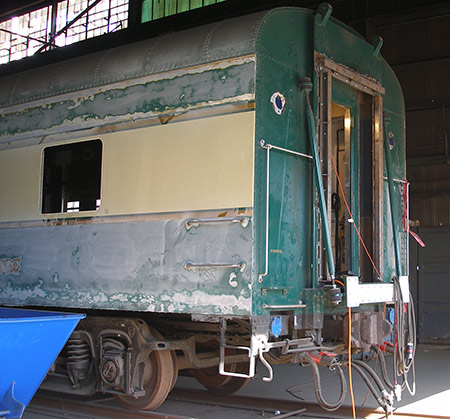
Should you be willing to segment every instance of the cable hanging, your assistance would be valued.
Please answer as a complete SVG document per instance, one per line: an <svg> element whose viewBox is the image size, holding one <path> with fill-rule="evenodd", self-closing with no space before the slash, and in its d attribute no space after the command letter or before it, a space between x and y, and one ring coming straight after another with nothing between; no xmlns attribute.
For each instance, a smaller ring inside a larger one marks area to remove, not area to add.
<svg viewBox="0 0 450 419"><path fill-rule="evenodd" d="M394 292L395 318L394 327L395 331L394 336L395 341L394 348L394 373L395 381L393 386L397 400L401 400L401 392L406 388L411 395L414 395L416 390L415 377L414 360L416 344L416 325L412 295L410 294L410 300L409 304L404 302L401 291L399 279L396 277L393 278ZM356 224L345 196L344 190L337 169L334 157L332 154L330 156L340 191L349 216L360 242L378 277L383 280L381 273L377 268L367 248ZM408 380L408 374L411 370L412 376L412 387ZM351 366L351 349L349 340L349 363ZM349 310L349 330L351 330L351 313ZM397 380L398 376L402 378L402 384L398 385ZM352 386L350 383L350 389L352 393Z"/></svg>
<svg viewBox="0 0 450 419"><path fill-rule="evenodd" d="M338 181L339 189L343 198L344 202L352 224L359 239L359 240L363 247L379 279L383 279L373 260L367 248L356 224L349 206L345 196L344 190L338 173L335 161L333 154L331 154L331 159L337 180Z"/></svg>

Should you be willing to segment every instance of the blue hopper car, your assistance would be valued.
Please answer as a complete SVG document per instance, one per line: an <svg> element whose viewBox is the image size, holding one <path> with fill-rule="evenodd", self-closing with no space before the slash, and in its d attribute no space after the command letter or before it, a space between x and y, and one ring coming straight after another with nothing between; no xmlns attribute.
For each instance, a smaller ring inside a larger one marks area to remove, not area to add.
<svg viewBox="0 0 450 419"><path fill-rule="evenodd" d="M55 312L6 308L0 308L0 334L1 338L0 351L0 417L8 419L16 419L20 418L48 371L80 320L86 316L79 314L70 314Z"/></svg>

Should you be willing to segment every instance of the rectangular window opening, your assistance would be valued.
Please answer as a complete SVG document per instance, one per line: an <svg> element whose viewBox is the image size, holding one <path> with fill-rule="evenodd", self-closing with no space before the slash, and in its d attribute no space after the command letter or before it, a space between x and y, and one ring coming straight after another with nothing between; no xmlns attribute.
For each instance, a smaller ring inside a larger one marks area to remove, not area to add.
<svg viewBox="0 0 450 419"><path fill-rule="evenodd" d="M96 211L101 205L101 176L102 154L102 143L100 139L75 143L44 148L43 160L42 213L69 213L85 211Z"/></svg>

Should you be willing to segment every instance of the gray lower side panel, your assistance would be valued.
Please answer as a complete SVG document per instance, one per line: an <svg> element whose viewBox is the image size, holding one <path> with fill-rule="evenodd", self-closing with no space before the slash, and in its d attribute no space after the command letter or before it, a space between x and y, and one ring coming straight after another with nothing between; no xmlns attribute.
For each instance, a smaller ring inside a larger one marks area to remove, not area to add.
<svg viewBox="0 0 450 419"><path fill-rule="evenodd" d="M248 315L251 311L252 223L244 227L238 223L208 224L186 229L186 220L158 220L139 222L102 223L1 229L0 238L0 304L11 305L27 305L177 313ZM242 264L237 267L209 267L186 269L185 264L188 260L197 263L207 263Z"/></svg>

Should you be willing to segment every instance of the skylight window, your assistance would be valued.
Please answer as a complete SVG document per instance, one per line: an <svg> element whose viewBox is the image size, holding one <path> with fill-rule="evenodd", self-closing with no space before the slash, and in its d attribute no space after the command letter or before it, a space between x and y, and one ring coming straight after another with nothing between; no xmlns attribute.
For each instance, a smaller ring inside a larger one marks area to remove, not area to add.
<svg viewBox="0 0 450 419"><path fill-rule="evenodd" d="M120 30L128 27L129 0L59 0L48 6L12 18L6 21L0 22L0 64L12 61L91 38ZM142 0L141 15L141 22L143 23L223 2L227 0Z"/></svg>
<svg viewBox="0 0 450 419"><path fill-rule="evenodd" d="M142 7L142 22L146 22L181 13L203 7L219 3L226 0L143 0Z"/></svg>
<svg viewBox="0 0 450 419"><path fill-rule="evenodd" d="M128 24L128 0L65 0L43 8L0 22L0 64L19 59L41 52L71 44L83 40L126 28Z"/></svg>

